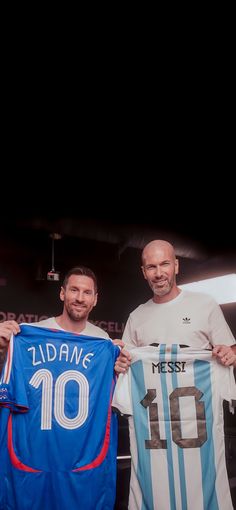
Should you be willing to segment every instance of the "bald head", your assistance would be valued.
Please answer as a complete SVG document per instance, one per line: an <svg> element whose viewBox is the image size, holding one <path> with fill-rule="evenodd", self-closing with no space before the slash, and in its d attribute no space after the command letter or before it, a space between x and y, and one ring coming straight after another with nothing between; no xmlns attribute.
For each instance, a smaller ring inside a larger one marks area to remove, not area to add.
<svg viewBox="0 0 236 510"><path fill-rule="evenodd" d="M178 261L175 256L175 252L173 247L169 242L162 240L153 240L144 247L142 254L142 271L144 276L153 292L153 300L158 303L161 303L169 301L177 296L180 291L177 287L176 282L176 276L178 273Z"/></svg>
<svg viewBox="0 0 236 510"><path fill-rule="evenodd" d="M162 240L154 240L150 242L144 247L144 248L142 252L142 262L144 266L146 260L149 256L153 257L152 256L158 253L162 254L164 258L172 260L176 259L175 258L175 252L173 247L168 241Z"/></svg>

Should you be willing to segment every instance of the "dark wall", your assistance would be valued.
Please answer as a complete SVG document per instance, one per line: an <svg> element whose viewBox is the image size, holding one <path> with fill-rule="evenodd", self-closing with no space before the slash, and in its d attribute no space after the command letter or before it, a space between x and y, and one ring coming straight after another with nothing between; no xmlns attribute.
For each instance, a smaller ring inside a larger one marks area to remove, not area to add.
<svg viewBox="0 0 236 510"><path fill-rule="evenodd" d="M67 239L59 241L55 246L55 267L61 274L61 282L47 281L46 276L51 267L51 243L47 238L26 240L22 240L10 245L6 244L5 251L1 255L2 245L0 251L0 320L16 318L19 322L33 322L39 320L43 317L60 314L62 307L59 296L63 275L67 270L76 265L83 264L92 268L98 276L99 297L97 306L92 312L90 318L103 328L107 330L112 338L120 337L126 320L129 314L136 306L150 298L151 293L142 275L140 267L140 250L128 248L119 256L118 246L112 244L89 241ZM179 284L189 282L207 276L207 266L204 262L204 271L201 263L188 259L180 259L181 272L177 279ZM222 309L235 337L236 335L236 304L223 305ZM212 266L209 261L208 273L212 276Z"/></svg>
<svg viewBox="0 0 236 510"><path fill-rule="evenodd" d="M60 287L64 273L73 266L81 264L89 266L94 270L98 278L99 295L98 304L91 314L91 318L107 330L113 339L121 336L122 330L130 312L141 303L149 299L151 293L142 275L140 257L142 249L128 248L124 249L116 244L66 237L54 242L54 261L55 269L61 273L61 282L47 281L46 276L52 265L52 242L48 235L42 232L21 230L0 239L0 320L15 318L20 322L32 322L46 316L56 315L60 313L62 307L59 297ZM178 277L178 284L185 283L204 278L235 271L235 258L225 256L223 259L196 260L180 258L180 273ZM222 306L226 319L236 337L236 303Z"/></svg>

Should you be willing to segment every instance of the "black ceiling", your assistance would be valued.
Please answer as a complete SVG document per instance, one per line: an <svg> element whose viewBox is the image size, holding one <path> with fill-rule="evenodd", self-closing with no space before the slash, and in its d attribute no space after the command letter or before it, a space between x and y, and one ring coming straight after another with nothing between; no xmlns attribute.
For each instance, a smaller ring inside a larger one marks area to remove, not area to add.
<svg viewBox="0 0 236 510"><path fill-rule="evenodd" d="M232 196L233 186L218 185L222 192L217 196L214 189L206 189L203 181L194 184L193 177L187 181L179 179L178 187L173 190L173 177L162 179L158 183L158 175L149 180L149 176L143 176L139 183L139 191L131 187L127 188L124 180L117 183L118 177L113 174L114 182L109 184L108 190L97 186L87 173L87 183L75 181L70 175L66 176L65 186L62 181L55 183L49 180L39 186L37 198L31 188L29 193L23 188L19 189L18 198L13 200L6 190L7 206L0 205L1 220L0 241L8 239L13 241L19 237L49 236L51 232L58 232L69 239L95 241L116 245L120 255L128 248L141 249L145 243L154 238L170 239L180 251L184 249L187 257L201 257L205 258L224 257L236 258L235 209Z"/></svg>

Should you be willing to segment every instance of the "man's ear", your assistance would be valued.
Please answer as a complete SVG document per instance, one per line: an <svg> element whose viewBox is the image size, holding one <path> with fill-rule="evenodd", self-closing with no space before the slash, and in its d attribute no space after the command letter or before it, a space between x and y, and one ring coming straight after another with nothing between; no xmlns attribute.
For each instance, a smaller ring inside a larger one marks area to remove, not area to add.
<svg viewBox="0 0 236 510"><path fill-rule="evenodd" d="M142 272L145 279L147 279L144 266L141 266Z"/></svg>
<svg viewBox="0 0 236 510"><path fill-rule="evenodd" d="M179 272L179 260L177 259L175 259L175 274L177 275Z"/></svg>
<svg viewBox="0 0 236 510"><path fill-rule="evenodd" d="M94 298L94 302L93 307L95 307L97 303L98 297L98 293L96 293Z"/></svg>
<svg viewBox="0 0 236 510"><path fill-rule="evenodd" d="M65 292L63 287L61 287L60 294L60 299L63 303L64 302Z"/></svg>

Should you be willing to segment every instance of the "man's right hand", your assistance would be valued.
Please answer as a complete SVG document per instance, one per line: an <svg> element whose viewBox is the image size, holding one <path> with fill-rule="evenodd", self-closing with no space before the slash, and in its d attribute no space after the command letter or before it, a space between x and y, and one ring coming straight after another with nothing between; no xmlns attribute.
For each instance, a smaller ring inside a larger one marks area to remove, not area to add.
<svg viewBox="0 0 236 510"><path fill-rule="evenodd" d="M131 364L131 356L129 352L124 349L122 349L119 356L116 361L115 366L115 371L119 376L119 373L125 373L127 372L129 367Z"/></svg>
<svg viewBox="0 0 236 510"><path fill-rule="evenodd" d="M13 320L9 320L11 321L5 321L0 323L0 353L4 353L7 350L11 336L13 333L15 335L20 332L20 328L18 323Z"/></svg>

